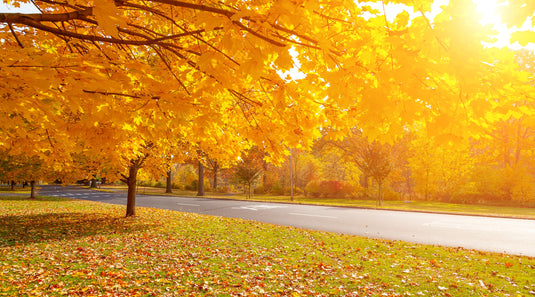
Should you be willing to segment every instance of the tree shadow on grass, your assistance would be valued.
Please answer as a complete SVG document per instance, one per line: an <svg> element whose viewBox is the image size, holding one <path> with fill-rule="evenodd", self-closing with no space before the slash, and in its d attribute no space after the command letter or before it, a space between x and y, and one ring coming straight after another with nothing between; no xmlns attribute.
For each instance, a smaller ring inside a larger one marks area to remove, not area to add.
<svg viewBox="0 0 535 297"><path fill-rule="evenodd" d="M76 239L89 236L133 233L149 229L157 225L142 223L134 218L114 217L108 214L96 213L67 213L57 213L0 217L0 248L17 245L24 245L43 242L66 240Z"/></svg>
<svg viewBox="0 0 535 297"><path fill-rule="evenodd" d="M71 201L76 199L74 199L65 197L49 196L36 196L36 198L30 198L30 193L12 193L6 194L0 193L0 201L41 201L45 202L50 201Z"/></svg>

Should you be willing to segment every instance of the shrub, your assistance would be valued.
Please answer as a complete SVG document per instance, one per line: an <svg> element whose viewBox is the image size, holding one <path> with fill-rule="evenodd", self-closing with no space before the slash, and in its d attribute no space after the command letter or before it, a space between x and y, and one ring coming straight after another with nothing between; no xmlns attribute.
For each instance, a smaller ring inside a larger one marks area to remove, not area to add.
<svg viewBox="0 0 535 297"><path fill-rule="evenodd" d="M340 189L337 196L340 197L344 198L346 197L350 197L354 196L355 192L354 187L350 184L348 182L342 181L341 184Z"/></svg>
<svg viewBox="0 0 535 297"><path fill-rule="evenodd" d="M218 186L216 190L217 193L229 193L229 187L227 186Z"/></svg>
<svg viewBox="0 0 535 297"><path fill-rule="evenodd" d="M212 188L210 184L210 181L208 179L204 179L204 187L206 192L207 190L207 192L212 190Z"/></svg>
<svg viewBox="0 0 535 297"><path fill-rule="evenodd" d="M319 197L322 195L321 186L321 182L323 181L315 179L309 182L305 187L306 196L315 197Z"/></svg>
<svg viewBox="0 0 535 297"><path fill-rule="evenodd" d="M263 185L259 186L257 186L254 190L254 194L265 194L266 192L266 191Z"/></svg>
<svg viewBox="0 0 535 297"><path fill-rule="evenodd" d="M284 190L280 183L278 182L277 182L273 184L271 188L271 194L276 195L284 195Z"/></svg>
<svg viewBox="0 0 535 297"><path fill-rule="evenodd" d="M320 184L322 196L332 198L337 197L342 187L341 182L336 180L325 180L320 183Z"/></svg>
<svg viewBox="0 0 535 297"><path fill-rule="evenodd" d="M294 195L302 195L304 192L301 188L297 187L295 187L294 190Z"/></svg>
<svg viewBox="0 0 535 297"><path fill-rule="evenodd" d="M153 185L152 181L148 180L150 181L142 180L138 180L138 183L137 181L138 186L147 187L152 187Z"/></svg>
<svg viewBox="0 0 535 297"><path fill-rule="evenodd" d="M402 200L402 196L400 193L393 190L391 188L385 187L383 190L383 197L384 201L398 201Z"/></svg>
<svg viewBox="0 0 535 297"><path fill-rule="evenodd" d="M198 180L194 180L188 185L186 185L185 189L188 190L193 191L198 190Z"/></svg>
<svg viewBox="0 0 535 297"><path fill-rule="evenodd" d="M348 183L344 181L332 180L314 180L309 182L305 188L306 194L307 196L316 197L342 198L353 195L354 190L352 186Z"/></svg>

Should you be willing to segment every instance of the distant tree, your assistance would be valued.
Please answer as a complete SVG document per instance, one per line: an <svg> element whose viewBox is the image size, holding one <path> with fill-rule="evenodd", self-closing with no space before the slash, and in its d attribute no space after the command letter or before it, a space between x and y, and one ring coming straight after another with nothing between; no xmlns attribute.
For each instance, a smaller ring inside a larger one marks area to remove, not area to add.
<svg viewBox="0 0 535 297"><path fill-rule="evenodd" d="M311 181L318 178L321 170L320 166L320 162L311 152L307 152L298 150L294 150L294 165L295 185L301 189L305 189L306 185Z"/></svg>
<svg viewBox="0 0 535 297"><path fill-rule="evenodd" d="M469 186L470 177L473 173L474 161L473 153L470 149L470 145L466 141L448 142L442 142L423 133L414 136L409 145L410 151L409 166L411 170L413 180L415 184L415 191L423 194L424 200L442 199L448 201L454 197L464 192Z"/></svg>
<svg viewBox="0 0 535 297"><path fill-rule="evenodd" d="M253 148L247 152L242 156L240 161L234 166L234 177L237 182L244 185L244 192L247 198L251 198L253 191L253 187L256 181L261 177L263 170L263 161L262 157L264 153L255 148Z"/></svg>
<svg viewBox="0 0 535 297"><path fill-rule="evenodd" d="M219 165L217 161L209 158L207 161L206 167L209 169L209 175L211 176L212 180L211 185L212 183L212 188L213 190L217 190L218 186L218 173L220 169Z"/></svg>
<svg viewBox="0 0 535 297"><path fill-rule="evenodd" d="M338 150L341 157L344 161L354 163L361 171L365 179L372 178L377 183L378 189L378 194L376 198L376 206L382 206L383 198L384 195L383 190L384 182L392 170L391 151L391 146L387 144L382 144L377 141L370 142L364 137L359 129L354 128L349 136L341 140L323 140L323 148L333 148Z"/></svg>
<svg viewBox="0 0 535 297"><path fill-rule="evenodd" d="M36 182L42 179L47 179L50 171L37 156L15 155L10 155L5 151L0 151L0 180L5 180L10 181L11 190L14 190L14 185L18 182L24 183L29 182L31 188L30 199L36 199L35 186Z"/></svg>

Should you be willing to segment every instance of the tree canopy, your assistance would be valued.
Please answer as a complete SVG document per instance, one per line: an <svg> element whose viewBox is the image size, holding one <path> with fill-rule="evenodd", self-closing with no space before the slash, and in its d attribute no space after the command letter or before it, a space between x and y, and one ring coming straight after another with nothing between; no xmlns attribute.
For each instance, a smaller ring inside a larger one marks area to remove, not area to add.
<svg viewBox="0 0 535 297"><path fill-rule="evenodd" d="M101 0L89 1L34 0L39 13L0 13L0 93L0 147L11 154L37 156L48 166L65 173L65 178L79 176L80 172L116 177L127 174L134 164L142 165L156 172L166 172L165 157L186 157L200 150L222 158L235 159L242 151L255 145L268 152L267 158L275 162L292 147L308 149L327 126L331 139L340 139L357 126L368 139L390 141L408 130L424 127L428 134L443 141L476 135L493 123L509 117L532 117L534 110L528 104L534 97L533 74L518 64L513 49L485 46L492 42L493 28L479 24L474 2L467 0L452 0L438 12L431 12L433 1L328 1L306 0L252 1ZM535 7L528 0L515 0L506 7L515 16L504 18L512 26L532 18ZM393 4L404 4L394 20L386 16ZM518 29L514 37L526 44L532 34ZM3 1L15 7L24 1Z"/></svg>

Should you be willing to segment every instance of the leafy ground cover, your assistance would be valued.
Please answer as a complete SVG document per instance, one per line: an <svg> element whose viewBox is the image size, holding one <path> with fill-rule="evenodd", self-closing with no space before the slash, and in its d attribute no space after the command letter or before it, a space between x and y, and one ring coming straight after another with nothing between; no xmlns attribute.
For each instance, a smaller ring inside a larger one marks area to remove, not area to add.
<svg viewBox="0 0 535 297"><path fill-rule="evenodd" d="M76 201L60 198L41 197L31 201L17 197L0 197L0 296L177 296L192 295L227 296L251 295L280 296L527 296L535 294L535 259L454 248L445 248L303 230L241 220L207 216L155 209L139 208L137 218L123 218L124 207L84 201Z"/></svg>
<svg viewBox="0 0 535 297"><path fill-rule="evenodd" d="M500 216L535 219L535 208L519 207L511 207L487 205L461 204L426 201L383 201L382 209L406 210L411 211L425 211L468 214L477 215ZM287 196L261 195L256 195L249 199L242 194L227 195L223 194L209 192L204 198L232 199L260 201L309 204L347 206L354 207L364 207L375 208L376 204L375 200L370 200L352 199L346 198L342 199L338 198L314 198L301 196L297 196L292 200ZM187 191L174 189L172 194L168 194L164 193L165 189L152 187L138 187L138 193L149 195L168 195L196 197L196 191ZM127 187L121 186L107 186L100 190L106 190L125 191Z"/></svg>

